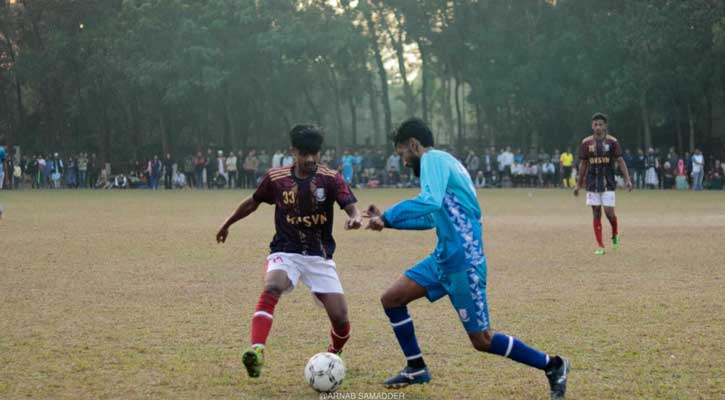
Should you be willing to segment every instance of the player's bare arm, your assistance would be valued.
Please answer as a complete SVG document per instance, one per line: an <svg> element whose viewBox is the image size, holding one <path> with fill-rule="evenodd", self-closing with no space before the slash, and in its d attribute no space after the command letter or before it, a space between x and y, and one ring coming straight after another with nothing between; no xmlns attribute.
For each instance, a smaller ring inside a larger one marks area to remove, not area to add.
<svg viewBox="0 0 725 400"><path fill-rule="evenodd" d="M218 243L224 243L228 235L228 230L233 224L249 215L258 209L260 203L250 196L250 197L242 201L232 214L226 220L219 229L216 235L216 239Z"/></svg>
<svg viewBox="0 0 725 400"><path fill-rule="evenodd" d="M585 181L586 172L587 166L587 161L585 160L580 160L578 172L578 177L574 191L574 196L578 196L579 191L582 185Z"/></svg>
<svg viewBox="0 0 725 400"><path fill-rule="evenodd" d="M362 216L359 210L355 204L348 204L344 209L348 216L348 219L345 224L345 230L355 230L359 229L362 225Z"/></svg>
<svg viewBox="0 0 725 400"><path fill-rule="evenodd" d="M620 171L621 171L623 176L625 180L625 184L627 188L627 190L631 192L633 187L628 170L628 169L625 162L622 157L618 157L616 161Z"/></svg>
<svg viewBox="0 0 725 400"><path fill-rule="evenodd" d="M375 204L371 204L364 213L363 216L369 219L368 224L365 229L369 230L380 231L384 229L384 222L382 219L382 212Z"/></svg>

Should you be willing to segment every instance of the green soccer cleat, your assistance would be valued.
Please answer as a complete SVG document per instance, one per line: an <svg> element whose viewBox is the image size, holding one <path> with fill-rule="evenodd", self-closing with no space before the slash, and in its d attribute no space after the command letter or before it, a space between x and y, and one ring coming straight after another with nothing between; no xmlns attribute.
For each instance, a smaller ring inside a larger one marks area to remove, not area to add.
<svg viewBox="0 0 725 400"><path fill-rule="evenodd" d="M242 357L242 361L247 371L249 377L253 378L257 378L260 376L262 367L264 364L264 347L258 347L256 348L250 348L244 351Z"/></svg>
<svg viewBox="0 0 725 400"><path fill-rule="evenodd" d="M620 245L620 242L619 235L617 235L612 238L613 246L614 249L619 249Z"/></svg>
<svg viewBox="0 0 725 400"><path fill-rule="evenodd" d="M605 249L601 247L594 252L595 257L596 256L600 256L605 254Z"/></svg>

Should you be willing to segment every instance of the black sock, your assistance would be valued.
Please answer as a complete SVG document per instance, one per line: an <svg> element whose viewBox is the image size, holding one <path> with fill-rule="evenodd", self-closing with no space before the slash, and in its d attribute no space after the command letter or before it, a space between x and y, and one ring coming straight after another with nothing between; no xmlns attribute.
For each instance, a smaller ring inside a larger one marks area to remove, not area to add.
<svg viewBox="0 0 725 400"><path fill-rule="evenodd" d="M420 357L407 361L407 366L409 367L417 370L422 369L426 367L426 365L424 362L423 357Z"/></svg>
<svg viewBox="0 0 725 400"><path fill-rule="evenodd" d="M563 363L563 360L558 356L553 356L555 357L550 357L549 361L546 366L545 369L549 369L556 368L560 367Z"/></svg>

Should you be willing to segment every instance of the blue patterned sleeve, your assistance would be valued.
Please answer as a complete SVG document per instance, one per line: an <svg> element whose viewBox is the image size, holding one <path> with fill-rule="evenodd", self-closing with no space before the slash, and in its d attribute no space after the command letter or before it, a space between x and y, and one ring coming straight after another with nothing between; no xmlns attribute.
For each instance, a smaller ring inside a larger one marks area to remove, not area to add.
<svg viewBox="0 0 725 400"><path fill-rule="evenodd" d="M386 219L383 214L383 219L386 227L401 230L427 230L432 229L436 226L435 221L433 214L430 214L417 218L400 221L393 227Z"/></svg>
<svg viewBox="0 0 725 400"><path fill-rule="evenodd" d="M450 176L450 170L448 165L435 154L429 154L423 156L421 163L421 193L415 198L403 201L395 205L386 211L383 215L384 219L389 226L395 229L405 229L398 226L405 226L406 221L416 221L411 222L412 226L428 226L424 223L430 224L433 223L431 214L441 209L448 184ZM427 220L421 220L425 217L431 217Z"/></svg>

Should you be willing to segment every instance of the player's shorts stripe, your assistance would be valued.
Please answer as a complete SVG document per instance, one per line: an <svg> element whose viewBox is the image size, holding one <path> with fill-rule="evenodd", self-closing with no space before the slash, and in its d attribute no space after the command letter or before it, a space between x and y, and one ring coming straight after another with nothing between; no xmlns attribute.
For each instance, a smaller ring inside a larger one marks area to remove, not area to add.
<svg viewBox="0 0 725 400"><path fill-rule="evenodd" d="M262 316L266 317L270 319L273 319L273 315L264 311L258 311L253 314L253 317Z"/></svg>
<svg viewBox="0 0 725 400"><path fill-rule="evenodd" d="M423 357L422 356L422 353L418 353L418 354L411 356L405 358L408 360L413 360L419 358Z"/></svg>
<svg viewBox="0 0 725 400"><path fill-rule="evenodd" d="M412 322L412 318L410 317L406 319L405 320L394 323L391 323L391 324L393 328L404 325L405 324Z"/></svg>
<svg viewBox="0 0 725 400"><path fill-rule="evenodd" d="M508 357L512 350L514 341L512 336L508 336L508 344L507 349L505 353L504 357Z"/></svg>

